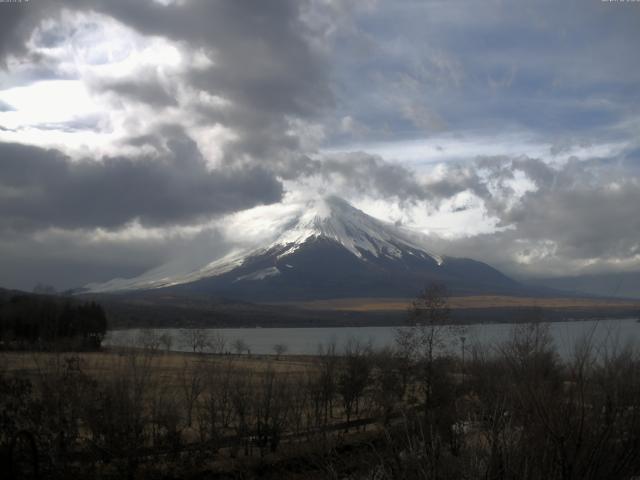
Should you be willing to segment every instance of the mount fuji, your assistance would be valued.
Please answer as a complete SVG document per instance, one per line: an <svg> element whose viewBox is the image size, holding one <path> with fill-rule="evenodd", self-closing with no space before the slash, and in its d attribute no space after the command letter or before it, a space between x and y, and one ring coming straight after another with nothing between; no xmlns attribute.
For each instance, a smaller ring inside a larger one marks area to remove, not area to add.
<svg viewBox="0 0 640 480"><path fill-rule="evenodd" d="M273 240L261 247L238 250L195 269L158 268L132 279L117 279L101 284L89 284L84 291L90 293L106 293L156 290L186 294L203 294L261 302L270 302L357 297L413 297L421 288L432 282L444 283L455 295L488 294L518 294L525 288L489 265L474 260L441 256L430 251L427 238L420 234L374 218L355 208L341 198L331 196L310 202L286 220L273 236Z"/></svg>

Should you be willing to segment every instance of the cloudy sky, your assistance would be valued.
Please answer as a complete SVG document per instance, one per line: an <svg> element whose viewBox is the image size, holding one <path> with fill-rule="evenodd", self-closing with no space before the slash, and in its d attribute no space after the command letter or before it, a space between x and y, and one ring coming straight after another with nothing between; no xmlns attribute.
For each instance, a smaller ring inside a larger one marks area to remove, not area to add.
<svg viewBox="0 0 640 480"><path fill-rule="evenodd" d="M30 289L39 281L63 288L139 274L180 255L195 263L222 255L250 234L240 228L310 197L336 193L374 216L421 230L431 237L436 252L477 258L517 276L547 276L640 270L640 2L591 0L549 1L259 0L34 0L0 4L0 286Z"/></svg>

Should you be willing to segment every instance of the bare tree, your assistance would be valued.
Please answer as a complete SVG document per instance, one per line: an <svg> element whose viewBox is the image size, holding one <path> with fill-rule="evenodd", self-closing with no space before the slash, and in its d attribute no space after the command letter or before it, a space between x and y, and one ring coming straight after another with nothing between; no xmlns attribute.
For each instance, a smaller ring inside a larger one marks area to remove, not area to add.
<svg viewBox="0 0 640 480"><path fill-rule="evenodd" d="M166 352L170 351L173 344L173 338L168 332L164 332L164 333L160 335L158 339L160 344L165 350Z"/></svg>
<svg viewBox="0 0 640 480"><path fill-rule="evenodd" d="M331 341L325 346L319 344L318 351L318 361L319 373L316 379L318 383L320 397L322 416L322 425L327 425L329 420L333 415L333 402L337 387L338 359L335 342Z"/></svg>
<svg viewBox="0 0 640 480"><path fill-rule="evenodd" d="M234 350L236 354L240 355L245 352L248 351L248 345L243 339L239 338L234 341L232 345Z"/></svg>
<svg viewBox="0 0 640 480"><path fill-rule="evenodd" d="M193 413L194 407L200 396L203 392L206 384L202 367L200 362L189 361L185 359L180 375L180 385L184 396L186 412L186 426L192 427Z"/></svg>
<svg viewBox="0 0 640 480"><path fill-rule="evenodd" d="M153 351L145 350L142 354L134 352L122 357L122 363L115 366L115 374L102 379L93 391L91 400L86 402L86 427L94 444L102 451L122 460L117 462L121 469L120 476L134 479L140 460L139 452L148 441L151 431L147 427L150 421L151 413L148 407L150 398L157 393L157 381L152 374L155 355Z"/></svg>
<svg viewBox="0 0 640 480"><path fill-rule="evenodd" d="M223 436L224 432L230 428L233 419L234 407L232 400L232 393L233 379L241 374L234 367L231 361L221 363L213 363L206 369L206 388L203 394L202 402L200 404L198 422L202 441L206 441L213 442L214 450L217 450L216 442Z"/></svg>
<svg viewBox="0 0 640 480"><path fill-rule="evenodd" d="M159 447L169 447L176 451L181 449L183 420L182 411L184 405L179 397L179 391L176 391L175 386L166 382L158 382L153 390L149 393L147 401L147 406L149 413L149 420L146 429L149 430L152 444Z"/></svg>
<svg viewBox="0 0 640 480"><path fill-rule="evenodd" d="M231 402L233 406L234 420L233 425L236 433L237 443L231 450L232 457L237 456L237 451L240 446L244 446L244 455L249 456L250 452L251 415L252 382L253 372L247 372L243 374L234 375L231 391Z"/></svg>
<svg viewBox="0 0 640 480"><path fill-rule="evenodd" d="M396 333L396 343L404 355L422 365L422 371L420 375L425 401L425 408L429 409L429 404L433 398L434 362L438 353L444 350L447 344L447 340L453 337L457 333L464 331L460 326L453 325L450 321L450 312L447 287L441 284L433 283L425 288L412 303L408 311L409 327L398 329Z"/></svg>
<svg viewBox="0 0 640 480"><path fill-rule="evenodd" d="M372 360L375 366L374 385L374 399L383 416L385 426L389 423L395 407L403 400L405 391L403 380L404 373L402 371L404 365L391 349L386 349L375 353Z"/></svg>
<svg viewBox="0 0 640 480"><path fill-rule="evenodd" d="M287 352L288 348L286 344L278 343L280 344L276 344L272 347L276 355L276 359L279 360L281 355L282 356Z"/></svg>
<svg viewBox="0 0 640 480"><path fill-rule="evenodd" d="M363 345L355 339L350 339L345 348L344 363L338 378L338 390L343 399L343 403L347 424L346 430L353 414L358 414L360 400L370 382L372 365L370 356L371 352L371 345Z"/></svg>
<svg viewBox="0 0 640 480"><path fill-rule="evenodd" d="M293 375L289 383L289 396L290 402L289 421L290 427L294 433L299 435L305 427L309 430L312 426L311 417L313 412L312 393L309 387L310 383L307 376L302 373L297 375Z"/></svg>
<svg viewBox="0 0 640 480"><path fill-rule="evenodd" d="M205 330L197 328L191 329L182 329L182 335L186 344L190 347L193 353L201 353L210 346L208 338Z"/></svg>
<svg viewBox="0 0 640 480"><path fill-rule="evenodd" d="M215 330L210 333L209 337L208 344L212 352L216 354L220 354L224 353L227 341L225 337L219 331Z"/></svg>
<svg viewBox="0 0 640 480"><path fill-rule="evenodd" d="M136 339L136 342L138 346L146 350L151 352L155 352L159 349L160 345L160 341L159 337L155 331L151 329L145 328L140 331Z"/></svg>
<svg viewBox="0 0 640 480"><path fill-rule="evenodd" d="M265 454L265 449L268 445L273 453L277 450L282 434L285 429L290 405L287 374L278 374L270 367L261 377L260 383L254 387L253 404L253 413L255 417L255 432L261 455Z"/></svg>

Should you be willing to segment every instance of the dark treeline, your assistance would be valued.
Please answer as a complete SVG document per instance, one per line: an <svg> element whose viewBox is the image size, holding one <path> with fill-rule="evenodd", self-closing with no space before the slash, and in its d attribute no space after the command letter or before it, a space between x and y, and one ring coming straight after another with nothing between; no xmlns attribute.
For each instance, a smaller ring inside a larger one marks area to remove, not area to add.
<svg viewBox="0 0 640 480"><path fill-rule="evenodd" d="M107 330L107 318L101 306L94 302L77 302L67 298L46 295L24 294L13 294L0 297L0 346L6 349L47 349L51 348L98 349Z"/></svg>

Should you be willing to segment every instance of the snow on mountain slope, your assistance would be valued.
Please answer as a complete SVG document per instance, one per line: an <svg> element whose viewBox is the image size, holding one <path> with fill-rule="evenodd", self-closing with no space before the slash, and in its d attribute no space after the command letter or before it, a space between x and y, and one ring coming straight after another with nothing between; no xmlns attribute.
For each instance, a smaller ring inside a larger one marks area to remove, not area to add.
<svg viewBox="0 0 640 480"><path fill-rule="evenodd" d="M325 239L335 242L359 259L366 261L368 256L393 259L401 258L403 254L416 255L432 258L438 265L442 264L442 258L427 251L425 238L420 235L374 218L355 208L341 198L332 196L305 203L284 223L280 231L273 232L272 241L265 246L235 250L223 257L196 269L186 269L174 264L158 267L134 279L116 279L105 283L87 285L86 289L92 292L112 292L117 291L161 288L194 282L201 279L219 276L244 265L252 259L270 252L277 252L277 259L280 260L294 253L309 241L316 239ZM238 276L235 281L258 281L281 274L277 267L259 267L255 271ZM251 229L251 225L246 225L246 229Z"/></svg>
<svg viewBox="0 0 640 480"><path fill-rule="evenodd" d="M395 226L376 219L355 208L339 197L332 196L317 201L301 214L296 225L292 229L286 231L277 239L267 249L280 245L290 245L289 249L278 256L283 257L296 250L309 239L322 237L337 242L356 256L362 258L364 253L368 253L376 257L380 256L399 257L404 247L425 251L425 244L419 241L417 234L412 239L410 234ZM427 254L440 263L440 257L432 254Z"/></svg>

